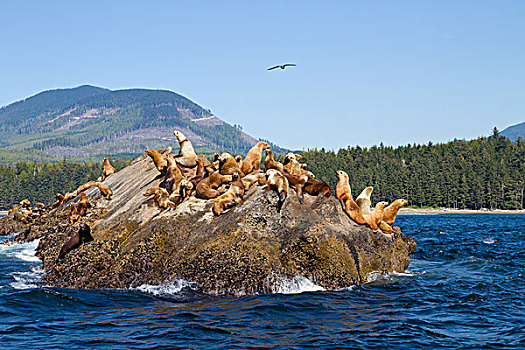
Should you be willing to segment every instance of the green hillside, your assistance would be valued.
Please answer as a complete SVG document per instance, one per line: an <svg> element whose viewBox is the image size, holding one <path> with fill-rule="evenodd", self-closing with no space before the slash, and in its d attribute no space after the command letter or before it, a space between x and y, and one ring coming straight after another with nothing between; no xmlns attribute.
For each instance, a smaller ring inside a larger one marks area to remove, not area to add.
<svg viewBox="0 0 525 350"><path fill-rule="evenodd" d="M86 85L70 89L61 89L46 91L0 109L0 161L10 162L14 159L27 159L22 156L28 154L30 160L60 160L64 158L88 160L99 160L105 156L122 157L132 157L143 153L145 149L171 146L176 150L178 145L173 134L174 129L181 130L192 142L199 152L208 153L227 149L238 154L244 154L258 141L252 137L212 115L211 111L203 108L184 97L173 92L164 90L131 89L114 91Z"/></svg>

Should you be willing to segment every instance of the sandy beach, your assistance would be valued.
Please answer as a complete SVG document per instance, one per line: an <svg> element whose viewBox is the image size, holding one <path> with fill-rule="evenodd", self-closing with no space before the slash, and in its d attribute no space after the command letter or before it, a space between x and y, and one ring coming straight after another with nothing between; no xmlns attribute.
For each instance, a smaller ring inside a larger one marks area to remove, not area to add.
<svg viewBox="0 0 525 350"><path fill-rule="evenodd" d="M525 214L525 210L499 210L501 209L493 210L478 210L462 209L440 208L401 208L398 215L425 215L448 214Z"/></svg>

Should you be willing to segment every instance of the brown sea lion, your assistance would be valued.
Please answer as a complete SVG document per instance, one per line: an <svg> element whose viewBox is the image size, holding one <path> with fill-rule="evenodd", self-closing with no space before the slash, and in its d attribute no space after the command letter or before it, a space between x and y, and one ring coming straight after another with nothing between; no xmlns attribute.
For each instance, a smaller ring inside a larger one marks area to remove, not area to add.
<svg viewBox="0 0 525 350"><path fill-rule="evenodd" d="M240 168L238 160L230 154L225 152L220 155L218 159L219 161L219 172L223 175L233 175L233 173L237 172L240 176L241 178L247 175L243 173Z"/></svg>
<svg viewBox="0 0 525 350"><path fill-rule="evenodd" d="M77 209L80 216L85 216L87 212L88 208L92 207L89 201L89 200L84 192L80 192L81 199L79 201L77 205Z"/></svg>
<svg viewBox="0 0 525 350"><path fill-rule="evenodd" d="M28 199L25 199L21 201L20 204L22 208L29 208L31 203L30 202Z"/></svg>
<svg viewBox="0 0 525 350"><path fill-rule="evenodd" d="M397 199L383 210L383 219L379 225L381 230L385 233L392 233L393 231L392 227L394 224L396 216L400 208L401 208L409 202L405 199Z"/></svg>
<svg viewBox="0 0 525 350"><path fill-rule="evenodd" d="M170 194L169 199L171 201L176 205L180 204L181 202L192 194L193 190L193 185L189 180L185 179L184 179L178 183L176 189Z"/></svg>
<svg viewBox="0 0 525 350"><path fill-rule="evenodd" d="M251 148L246 157L242 162L241 167L241 171L246 175L250 173L255 170L259 170L262 157L262 151L267 149L271 147L265 142L261 141Z"/></svg>
<svg viewBox="0 0 525 350"><path fill-rule="evenodd" d="M10 216L8 215L13 214L18 211L19 207L18 209L18 205L14 204L13 204L11 209L9 211L8 209L7 215Z"/></svg>
<svg viewBox="0 0 525 350"><path fill-rule="evenodd" d="M53 209L58 207L62 205L64 201L65 197L65 196L60 193L57 193L56 196L57 200L50 206L50 209Z"/></svg>
<svg viewBox="0 0 525 350"><path fill-rule="evenodd" d="M278 210L280 211L283 205L288 193L289 187L289 183L286 177L282 173L275 169L269 169L266 173L266 183L264 193L272 189L276 191L279 196L279 200L277 204Z"/></svg>
<svg viewBox="0 0 525 350"><path fill-rule="evenodd" d="M170 194L175 191L178 191L178 187L180 183L185 177L182 169L178 165L173 158L167 157L167 165L164 178L158 186L166 189Z"/></svg>
<svg viewBox="0 0 525 350"><path fill-rule="evenodd" d="M208 176L209 172L205 165L203 160L200 158L196 159L197 165L196 175L189 180L193 186L193 190L192 192L195 190L198 183Z"/></svg>
<svg viewBox="0 0 525 350"><path fill-rule="evenodd" d="M115 171L114 167L110 164L109 160L105 157L103 161L104 169L101 178L102 181L104 181L106 177L107 177L110 175L115 173Z"/></svg>
<svg viewBox="0 0 525 350"><path fill-rule="evenodd" d="M166 209L171 208L175 208L176 204L169 200L169 194L167 190L163 188L157 187L153 187L155 188L150 188L145 191L144 196L153 196L152 199L157 202L160 208Z"/></svg>
<svg viewBox="0 0 525 350"><path fill-rule="evenodd" d="M375 207L375 209L368 214L364 214L363 216L372 230L376 232L379 231L379 226L383 218L384 209L388 204L388 202L378 202Z"/></svg>
<svg viewBox="0 0 525 350"><path fill-rule="evenodd" d="M71 199L76 197L78 194L76 190L72 192L67 192L64 196L64 201L67 201Z"/></svg>
<svg viewBox="0 0 525 350"><path fill-rule="evenodd" d="M355 201L359 207L360 207L363 214L370 214L371 199L370 199L372 191L373 191L373 187L369 186L370 187L366 187L356 199L356 201Z"/></svg>
<svg viewBox="0 0 525 350"><path fill-rule="evenodd" d="M308 180L304 187L303 186L303 191L313 196L317 196L317 198L311 206L312 210L313 209L317 208L322 202L325 198L331 197L331 189L328 183L320 181L315 179L313 174L309 171L305 171L306 175L308 176Z"/></svg>
<svg viewBox="0 0 525 350"><path fill-rule="evenodd" d="M63 259L68 252L77 248L84 243L86 243L94 240L91 234L91 229L87 224L83 223L80 226L78 233L71 237L61 248L57 259Z"/></svg>
<svg viewBox="0 0 525 350"><path fill-rule="evenodd" d="M291 153L288 153L285 157L284 164L283 162L283 167L284 171L289 173L293 175L302 175L306 170L306 164L302 164L298 162L302 157L299 155Z"/></svg>
<svg viewBox="0 0 525 350"><path fill-rule="evenodd" d="M267 149L266 151L266 155L264 163L264 170L265 172L270 169L275 169L284 172L283 166L284 165L274 159L274 156L272 151Z"/></svg>
<svg viewBox="0 0 525 350"><path fill-rule="evenodd" d="M245 176L241 179L244 185L245 191L249 190L249 189L253 184L258 183L263 186L266 182L266 176L264 172L259 172L257 173L253 173Z"/></svg>
<svg viewBox="0 0 525 350"><path fill-rule="evenodd" d="M82 192L96 185L96 181L90 181L78 187L76 191L77 194Z"/></svg>
<svg viewBox="0 0 525 350"><path fill-rule="evenodd" d="M196 162L197 156L193 148L192 144L185 136L182 132L176 130L172 133L177 137L179 143L180 149L178 155L175 156L176 161L183 166L187 167L191 167L191 168L196 166Z"/></svg>
<svg viewBox="0 0 525 350"><path fill-rule="evenodd" d="M243 203L242 197L244 196L245 190L244 184L241 179L238 173L233 173L232 178L233 182L231 183L230 187L226 192L219 196L215 198L212 210L213 214L218 216L234 206L239 205Z"/></svg>
<svg viewBox="0 0 525 350"><path fill-rule="evenodd" d="M106 197L107 200L110 200L112 195L113 195L113 191L107 186L99 182L95 182L97 183L95 184L98 188L103 196Z"/></svg>
<svg viewBox="0 0 525 350"><path fill-rule="evenodd" d="M296 191L299 202L302 204L304 200L303 189L303 188L306 184L308 180L308 176L304 174L300 175L293 175L286 172L282 173L286 178L287 179L290 186Z"/></svg>
<svg viewBox="0 0 525 350"><path fill-rule="evenodd" d="M348 216L355 222L362 225L366 225L368 224L364 217L362 212L360 208L357 204L353 199L348 179L348 175L345 171L337 170L338 178L338 182L336 186L336 197L342 202L343 209Z"/></svg>
<svg viewBox="0 0 525 350"><path fill-rule="evenodd" d="M218 190L219 186L223 184L223 183L227 183L232 181L232 175L223 175L216 171L205 178L198 183L196 189L196 197L203 199L211 199L216 197L220 195L226 191Z"/></svg>
<svg viewBox="0 0 525 350"><path fill-rule="evenodd" d="M78 222L81 220L81 216L80 216L75 203L71 203L70 207L69 220L70 225L72 225L76 222Z"/></svg>
<svg viewBox="0 0 525 350"><path fill-rule="evenodd" d="M166 168L168 165L167 157L157 151L152 149L145 150L145 154L149 156L153 161L156 167L160 173L164 175L166 171Z"/></svg>

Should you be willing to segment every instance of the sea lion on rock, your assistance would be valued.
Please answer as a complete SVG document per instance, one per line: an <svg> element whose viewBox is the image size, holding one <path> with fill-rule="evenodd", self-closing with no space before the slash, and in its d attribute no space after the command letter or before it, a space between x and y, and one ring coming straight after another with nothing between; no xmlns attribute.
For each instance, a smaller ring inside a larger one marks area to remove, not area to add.
<svg viewBox="0 0 525 350"><path fill-rule="evenodd" d="M245 191L249 190L250 187L257 182L261 185L264 185L266 182L266 176L264 172L261 172L257 173L253 173L245 176L241 179L244 185Z"/></svg>
<svg viewBox="0 0 525 350"><path fill-rule="evenodd" d="M149 156L153 161L156 167L160 173L164 175L166 171L166 167L168 166L167 156L166 158L164 155L157 151L152 149L145 150L145 154Z"/></svg>
<svg viewBox="0 0 525 350"><path fill-rule="evenodd" d="M157 187L153 188L150 188L145 191L144 196L153 196L152 199L157 202L160 208L166 209L171 208L175 208L176 204L169 200L169 194L167 190L163 188Z"/></svg>
<svg viewBox="0 0 525 350"><path fill-rule="evenodd" d="M115 173L115 171L114 167L110 164L109 160L105 157L103 161L103 163L104 169L101 177L101 181L104 181L106 177L107 177L110 175Z"/></svg>
<svg viewBox="0 0 525 350"><path fill-rule="evenodd" d="M76 190L72 192L67 192L64 196L64 201L68 201L70 199L75 198L78 194L78 192Z"/></svg>
<svg viewBox="0 0 525 350"><path fill-rule="evenodd" d="M308 176L304 175L293 175L286 172L283 172L285 173L281 173L287 178L289 184L296 192L299 202L302 204L304 200L303 189L308 180Z"/></svg>
<svg viewBox="0 0 525 350"><path fill-rule="evenodd" d="M96 181L90 181L78 187L76 191L78 193L80 193L96 185Z"/></svg>
<svg viewBox="0 0 525 350"><path fill-rule="evenodd" d="M70 207L69 220L70 225L72 225L76 222L78 222L81 220L81 216L80 216L75 203L71 203Z"/></svg>
<svg viewBox="0 0 525 350"><path fill-rule="evenodd" d="M31 203L30 202L28 199L25 199L21 201L20 204L22 208L29 208Z"/></svg>
<svg viewBox="0 0 525 350"><path fill-rule="evenodd" d="M264 163L264 170L265 172L270 169L275 169L284 172L283 166L284 165L274 159L273 153L272 151L267 149L266 151L266 155Z"/></svg>
<svg viewBox="0 0 525 350"><path fill-rule="evenodd" d="M271 189L275 190L278 194L279 198L277 205L279 212L283 205L288 193L289 187L289 183L286 177L282 173L277 170L273 169L269 169L266 173L266 183L264 193Z"/></svg>
<svg viewBox="0 0 525 350"><path fill-rule="evenodd" d="M176 189L170 194L169 199L171 201L176 205L180 204L183 200L190 196L193 191L193 185L189 180L185 179L184 179L178 183Z"/></svg>
<svg viewBox="0 0 525 350"><path fill-rule="evenodd" d="M312 210L313 209L317 208L322 202L325 198L331 197L331 189L328 183L320 181L315 179L313 174L309 171L305 171L308 178L307 182L303 188L303 191L313 196L317 196L317 198L311 206Z"/></svg>
<svg viewBox="0 0 525 350"><path fill-rule="evenodd" d="M363 216L361 209L353 199L347 173L341 170L337 170L339 180L336 186L336 197L341 201L343 208L346 214L355 222L362 225L367 225L367 222Z"/></svg>
<svg viewBox="0 0 525 350"><path fill-rule="evenodd" d="M212 210L213 214L218 216L234 206L239 205L243 203L243 198L245 191L245 186L240 177L238 173L234 173L232 176L233 181L227 191L221 195L215 198Z"/></svg>
<svg viewBox="0 0 525 350"><path fill-rule="evenodd" d="M302 157L298 155L292 153L288 153L285 157L284 163L283 167L285 172L287 172L293 175L302 175L306 170L306 164L302 164L298 162Z"/></svg>
<svg viewBox="0 0 525 350"><path fill-rule="evenodd" d="M91 231L90 227L86 224L82 223L77 234L70 238L61 248L57 259L63 259L68 252L77 248L84 243L86 243L95 240L91 235Z"/></svg>
<svg viewBox="0 0 525 350"><path fill-rule="evenodd" d="M388 202L378 202L375 207L375 209L368 214L364 214L363 216L372 230L376 232L379 231L379 226L383 218L384 209L388 204Z"/></svg>
<svg viewBox="0 0 525 350"><path fill-rule="evenodd" d="M219 186L225 183L232 182L232 175L223 175L216 171L206 178L202 180L197 184L196 191L196 197L203 199L211 199L216 197L220 195L226 191L222 190L218 190Z"/></svg>
<svg viewBox="0 0 525 350"><path fill-rule="evenodd" d="M193 189L195 189L198 183L208 176L209 172L204 163L203 159L199 158L196 160L197 164L197 170L195 176L193 177L189 180L192 184L193 185ZM208 162L210 165L209 161Z"/></svg>
<svg viewBox="0 0 525 350"><path fill-rule="evenodd" d="M110 200L112 195L113 195L113 191L107 186L99 182L95 182L97 183L95 184L98 188L103 196L108 200Z"/></svg>
<svg viewBox="0 0 525 350"><path fill-rule="evenodd" d="M245 176L245 175L241 170L239 165L239 161L229 153L225 152L220 155L218 159L219 163L219 172L223 175L232 175L237 172L241 178Z"/></svg>
<svg viewBox="0 0 525 350"><path fill-rule="evenodd" d="M84 192L81 192L80 194L81 198L78 203L77 206L78 212L80 216L85 216L89 207L91 207L91 203L90 205L89 200Z"/></svg>
<svg viewBox="0 0 525 350"><path fill-rule="evenodd" d="M159 185L159 187L166 189L170 194L175 191L178 191L178 187L180 183L185 177L182 170L174 160L168 157L167 160L168 165L167 165L164 179L163 179Z"/></svg>
<svg viewBox="0 0 525 350"><path fill-rule="evenodd" d="M193 148L192 144L185 136L182 132L176 130L172 133L177 137L179 143L180 149L178 155L175 156L176 161L183 166L192 168L196 166L196 162L197 156Z"/></svg>
<svg viewBox="0 0 525 350"><path fill-rule="evenodd" d="M392 233L393 231L392 227L394 224L396 216L399 210L409 202L405 199L397 199L383 210L383 219L379 226L381 230L385 233Z"/></svg>
<svg viewBox="0 0 525 350"><path fill-rule="evenodd" d="M241 170L244 174L248 174L255 170L259 170L262 157L262 151L271 147L264 141L259 141L255 146L251 148L246 157L242 162L241 166Z"/></svg>
<svg viewBox="0 0 525 350"><path fill-rule="evenodd" d="M372 191L373 191L373 187L369 186L364 189L356 199L356 201L355 201L359 207L360 207L363 214L370 214L371 199L370 199Z"/></svg>

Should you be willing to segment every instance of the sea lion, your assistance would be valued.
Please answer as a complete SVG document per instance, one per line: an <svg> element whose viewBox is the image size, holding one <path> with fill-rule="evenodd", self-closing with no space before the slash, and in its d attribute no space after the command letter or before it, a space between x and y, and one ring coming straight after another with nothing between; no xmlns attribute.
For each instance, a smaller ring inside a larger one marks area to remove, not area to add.
<svg viewBox="0 0 525 350"><path fill-rule="evenodd" d="M28 199L25 199L21 201L20 204L22 208L29 208L31 203L30 202Z"/></svg>
<svg viewBox="0 0 525 350"><path fill-rule="evenodd" d="M103 161L104 170L101 176L101 181L104 181L106 177L107 177L110 175L115 173L115 171L114 167L110 164L109 160L105 157Z"/></svg>
<svg viewBox="0 0 525 350"><path fill-rule="evenodd" d="M281 173L286 177L290 186L295 189L299 202L302 204L304 200L303 189L308 180L308 176L304 175L293 175L286 172L283 172L285 173Z"/></svg>
<svg viewBox="0 0 525 350"><path fill-rule="evenodd" d="M76 191L77 194L82 192L96 185L96 181L90 181L78 187Z"/></svg>
<svg viewBox="0 0 525 350"><path fill-rule="evenodd" d="M370 187L366 187L356 199L356 201L355 201L359 207L360 207L363 214L370 214L370 210L371 202L370 197L373 190L373 187L369 186Z"/></svg>
<svg viewBox="0 0 525 350"><path fill-rule="evenodd" d="M299 155L297 155L292 153L288 153L285 157L284 164L283 162L283 167L284 171L289 173L293 175L299 175L303 174L306 170L306 164L302 164L298 161L303 158Z"/></svg>
<svg viewBox="0 0 525 350"><path fill-rule="evenodd" d="M388 206L383 210L383 218L379 226L381 230L385 233L392 233L393 231L392 227L394 224L396 216L400 208L406 205L409 202L405 199L397 199Z"/></svg>
<svg viewBox="0 0 525 350"><path fill-rule="evenodd" d="M170 194L175 191L178 191L178 187L180 183L185 177L182 170L175 161L175 160L169 157L167 159L167 165L165 173L164 179L160 182L159 187L166 189Z"/></svg>
<svg viewBox="0 0 525 350"><path fill-rule="evenodd" d="M170 194L169 199L171 201L176 205L180 204L181 202L192 194L193 190L193 185L189 180L185 179L183 179L183 180L179 182L175 190Z"/></svg>
<svg viewBox="0 0 525 350"><path fill-rule="evenodd" d="M160 208L166 209L171 208L175 208L176 204L172 202L169 198L170 195L166 189L158 187L154 187L156 188L150 188L145 191L144 196L151 196L153 195L152 199L156 201Z"/></svg>
<svg viewBox="0 0 525 350"><path fill-rule="evenodd" d="M160 173L164 175L166 171L166 167L168 166L167 156L166 158L164 155L157 151L152 149L145 150L145 154L149 156L153 161L156 167Z"/></svg>
<svg viewBox="0 0 525 350"><path fill-rule="evenodd" d="M375 209L368 214L364 214L363 216L372 230L376 232L379 231L379 226L383 218L384 209L388 204L388 202L378 202L375 207Z"/></svg>
<svg viewBox="0 0 525 350"><path fill-rule="evenodd" d="M242 162L241 166L241 170L244 174L248 174L255 170L259 170L262 157L262 151L271 148L265 141L259 141L255 146L251 148L246 157Z"/></svg>
<svg viewBox="0 0 525 350"><path fill-rule="evenodd" d="M353 199L349 182L348 175L345 171L337 170L338 178L338 182L336 186L336 197L342 202L343 209L348 216L355 222L362 225L367 225L367 222L363 216L361 209Z"/></svg>
<svg viewBox="0 0 525 350"><path fill-rule="evenodd" d="M70 225L72 225L76 222L78 222L81 220L81 216L80 216L75 203L71 203L70 207L69 220Z"/></svg>
<svg viewBox="0 0 525 350"><path fill-rule="evenodd" d="M76 190L72 192L67 192L64 196L64 201L68 201L70 199L75 198L78 194Z"/></svg>
<svg viewBox="0 0 525 350"><path fill-rule="evenodd" d="M224 183L232 182L232 175L223 175L216 171L205 178L198 183L196 187L196 197L203 199L211 199L216 197L220 195L226 191L217 189Z"/></svg>
<svg viewBox="0 0 525 350"><path fill-rule="evenodd" d="M245 191L249 190L250 187L257 182L261 185L264 185L266 182L266 176L264 172L260 172L256 173L253 173L245 176L241 179L244 185Z"/></svg>
<svg viewBox="0 0 525 350"><path fill-rule="evenodd" d="M85 216L87 212L88 208L92 207L89 201L89 200L84 192L81 192L80 194L81 198L79 201L77 205L77 209L80 216Z"/></svg>
<svg viewBox="0 0 525 350"><path fill-rule="evenodd" d="M68 252L77 248L84 243L86 243L94 240L91 234L91 230L88 224L82 223L80 226L78 233L71 237L61 248L57 259L63 259Z"/></svg>
<svg viewBox="0 0 525 350"><path fill-rule="evenodd" d="M273 153L271 150L267 149L265 150L266 154L266 155L264 163L264 170L265 172L270 169L275 169L284 172L283 166L284 165L274 159Z"/></svg>
<svg viewBox="0 0 525 350"><path fill-rule="evenodd" d="M233 175L236 171L242 179L245 175L241 170L239 165L239 161L229 153L225 152L220 155L218 159L219 163L219 172L223 175Z"/></svg>
<svg viewBox="0 0 525 350"><path fill-rule="evenodd" d="M62 205L64 201L65 197L65 196L60 193L56 193L56 197L57 199L50 207L50 209L53 209L58 207Z"/></svg>
<svg viewBox="0 0 525 350"><path fill-rule="evenodd" d="M277 205L279 212L283 205L288 193L289 188L289 184L287 179L282 173L275 169L269 169L266 173L266 184L264 188L264 193L271 189L275 190L278 194L279 198Z"/></svg>
<svg viewBox="0 0 525 350"><path fill-rule="evenodd" d="M195 190L198 183L208 176L209 172L205 165L203 160L200 158L196 159L197 165L197 170L195 176L193 177L189 180L192 185L192 191L190 191L189 195L191 195L193 191L194 190ZM209 161L208 162L210 165Z"/></svg>
<svg viewBox="0 0 525 350"><path fill-rule="evenodd" d="M215 198L212 210L213 214L218 216L234 206L239 205L243 203L243 198L245 191L245 187L238 173L233 173L232 178L233 182L231 183L230 187L226 192L219 196Z"/></svg>
<svg viewBox="0 0 525 350"><path fill-rule="evenodd" d="M112 195L113 195L113 191L107 186L99 182L95 182L97 183L95 184L98 188L103 196L105 196L107 200L110 200Z"/></svg>
<svg viewBox="0 0 525 350"><path fill-rule="evenodd" d="M331 197L331 189L328 183L320 181L315 179L313 174L307 170L305 173L308 178L307 182L303 188L303 191L313 196L317 196L317 198L311 206L312 210L313 209L317 208L322 202L325 198Z"/></svg>
<svg viewBox="0 0 525 350"><path fill-rule="evenodd" d="M193 148L192 144L185 136L182 132L176 130L172 133L177 137L179 143L180 149L178 155L175 156L176 161L183 166L192 168L196 166L196 162L197 156Z"/></svg>

